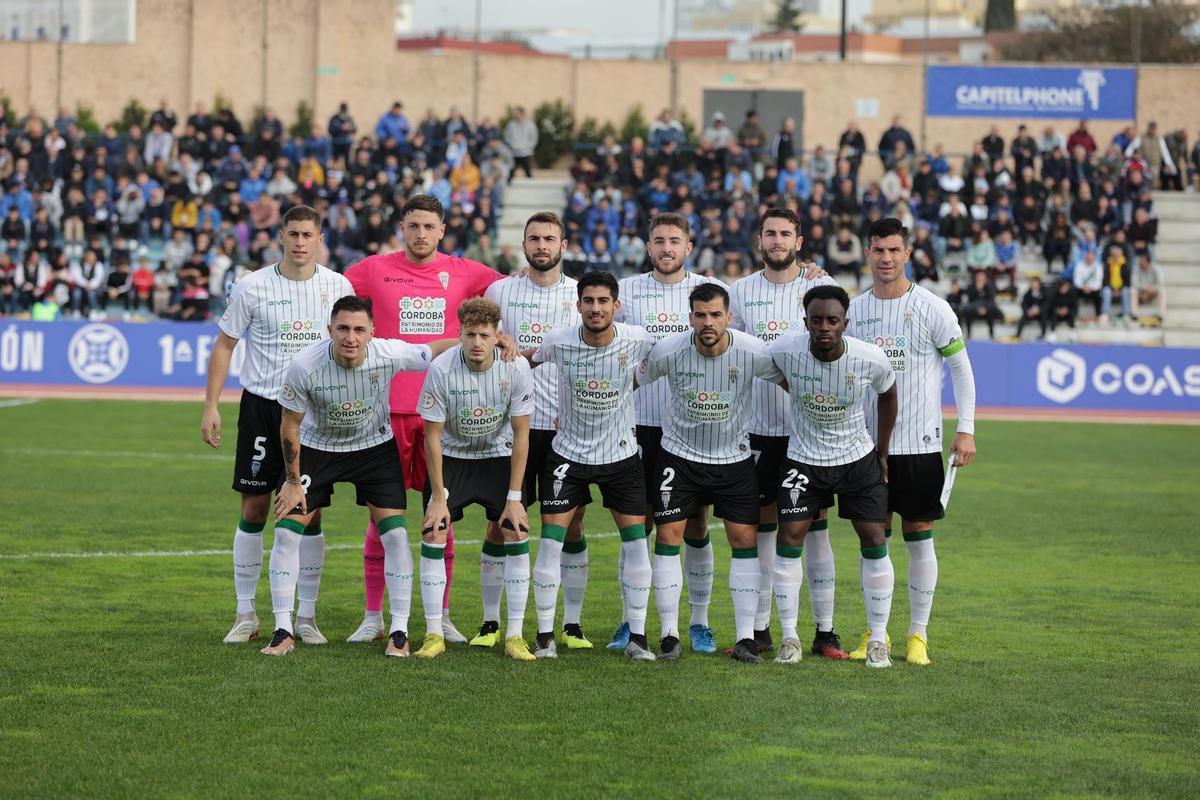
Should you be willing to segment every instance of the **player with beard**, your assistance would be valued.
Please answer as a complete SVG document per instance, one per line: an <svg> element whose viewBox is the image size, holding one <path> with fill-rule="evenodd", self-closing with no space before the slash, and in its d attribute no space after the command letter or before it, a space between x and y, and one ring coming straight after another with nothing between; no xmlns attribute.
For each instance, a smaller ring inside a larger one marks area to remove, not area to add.
<svg viewBox="0 0 1200 800"><path fill-rule="evenodd" d="M529 270L503 279L490 286L484 296L501 307L502 330L514 338L520 351L536 349L547 335L557 329L578 326L581 318L576 307L576 281L562 273L560 262L565 248L565 229L559 217L551 212L536 212L526 221L523 248ZM588 577L588 551L583 529L584 506L574 510L563 544L560 574L563 593L563 642L568 649L589 649L593 646L581 629L581 614ZM530 503L536 500L539 473L549 454L558 427L558 366L548 363L533 371L535 403L529 430L529 448L523 492ZM484 620L478 635L470 641L473 646L492 647L499 643L499 613L506 551L485 541L481 555L481 588L484 599Z"/></svg>
<svg viewBox="0 0 1200 800"><path fill-rule="evenodd" d="M803 297L811 288L820 285L838 285L828 276L814 277L796 261L802 241L799 219L787 208L771 208L762 215L759 224L759 243L765 268L734 283L731 289L732 328L756 335L768 345L786 333L804 331ZM786 455L792 425L787 393L777 386L757 380L751 405L750 442L756 459L759 484L760 521L758 533L758 548L761 571L758 614L755 623L755 639L763 650L771 648L770 624L777 518L775 501L781 465ZM804 563L816 627L812 653L838 659L847 657L833 628L835 569L824 509L808 531Z"/></svg>

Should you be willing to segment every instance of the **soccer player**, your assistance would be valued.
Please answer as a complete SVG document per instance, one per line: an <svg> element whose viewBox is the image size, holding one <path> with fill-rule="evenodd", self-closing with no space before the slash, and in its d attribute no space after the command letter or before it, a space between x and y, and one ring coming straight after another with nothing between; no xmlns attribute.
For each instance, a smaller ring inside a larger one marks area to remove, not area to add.
<svg viewBox="0 0 1200 800"><path fill-rule="evenodd" d="M660 660L677 660L681 654L678 626L678 609L682 576L679 553L685 541L685 528L708 503L713 503L715 515L723 519L733 556L729 578L735 616L736 642L731 655L741 662L762 663L753 634L758 602L759 567L756 535L759 517L757 473L749 445L747 411L755 379L778 376L765 344L750 334L729 329L729 293L717 283L702 283L690 292L689 331L672 335L658 342L637 375L641 391L664 386L669 390L662 416L663 434L651 500L657 524L653 562L653 587L661 624Z"/></svg>
<svg viewBox="0 0 1200 800"><path fill-rule="evenodd" d="M907 230L897 218L876 220L868 228L868 257L873 279L872 289L851 300L850 315L854 335L883 348L896 375L900 408L888 451L889 535L891 513L901 516L903 537L909 556L908 581L911 620L907 635L906 656L910 664L929 665L927 629L939 572L933 539L934 522L945 517L940 498L943 486L941 397L944 364L949 366L957 412L957 427L952 446L954 464L967 467L977 455L974 438L975 391L973 373L956 315L946 301L908 280L904 269L912 251ZM866 657L866 637L849 656L858 660ZM868 395L868 425L873 419Z"/></svg>
<svg viewBox="0 0 1200 800"><path fill-rule="evenodd" d="M443 340L424 345L374 338L371 303L353 295L335 302L328 327L332 341L313 344L296 354L278 394L283 409L280 436L285 468L275 501L275 535L269 567L276 630L263 654L281 656L295 648L291 614L295 594L299 541L316 510L329 505L336 482L354 483L358 505L365 505L384 538L386 578L392 617L387 656L408 657L407 633L413 571L404 513L407 503L404 474L388 421L388 395L391 378L399 371L427 368L433 358L454 344L454 340ZM421 580L444 580L444 564L427 565L423 559Z"/></svg>
<svg viewBox="0 0 1200 800"><path fill-rule="evenodd" d="M239 281L218 324L220 330L208 364L206 395L201 427L203 441L218 449L223 439L219 403L237 341L246 339L245 357L239 378L244 390L240 400L233 489L241 494L241 512L233 543L234 584L237 603L236 622L223 640L229 644L254 640L260 632L255 603L263 556L262 533L270 511L271 494L284 467L278 434L282 414L278 401L279 389L294 355L309 344L325 338L330 309L340 297L354 293L346 278L316 263L323 241L320 216L313 208L302 205L291 208L283 217L279 236L284 256L278 264L257 270ZM307 645L327 642L315 624L315 611L324 559L325 544L318 514L304 532L300 547L299 609L296 631Z"/></svg>
<svg viewBox="0 0 1200 800"><path fill-rule="evenodd" d="M431 365L422 390L420 408L425 424L425 449L429 479L424 491L425 509L421 550L422 595L426 611L427 635L417 657L433 657L446 650L441 631L442 584L423 576L436 574L436 566L442 563L447 527L462 518L464 507L476 502L484 507L488 521L484 548L504 559L501 574L509 606L504 653L515 660L535 660L522 635L530 574L528 528L523 489L529 442L529 424L534 408L534 380L527 360L501 361L497 351L500 308L488 299L471 299L458 307L461 344L440 355ZM499 630L500 591L484 584L484 627Z"/></svg>
<svg viewBox="0 0 1200 800"><path fill-rule="evenodd" d="M731 288L732 326L770 343L789 332L803 331L802 301L807 291L817 285L837 285L833 279L819 271L801 267L796 258L802 242L799 220L789 208L772 208L763 213L759 223L759 243L765 269L737 281ZM755 456L759 485L760 522L757 534L761 570L758 611L755 624L755 638L764 652L772 647L770 632L773 564L777 522L775 498L782 461L786 454L791 426L788 396L780 387L759 380L754 387L749 429L751 446ZM847 657L833 628L835 581L834 560L824 508L819 517L812 522L804 559L816 631L812 645L812 653L841 660Z"/></svg>
<svg viewBox="0 0 1200 800"><path fill-rule="evenodd" d="M621 582L631 634L625 653L634 660L652 661L655 657L645 637L645 624L652 569L645 542L646 499L643 474L633 432L634 371L653 346L653 340L643 328L613 322L620 306L618 281L608 272L586 274L577 284L577 308L582 317L581 325L553 330L537 349L525 352L532 365L550 363L558 366L559 428L542 468L539 491L542 514L542 534L533 574L538 629L535 657L552 658L557 656L553 632L560 573L560 562L567 525L575 509L591 502L590 485L597 484L618 528L625 560Z"/></svg>
<svg viewBox="0 0 1200 800"><path fill-rule="evenodd" d="M500 275L481 263L439 253L437 248L445 232L444 210L440 202L429 195L416 195L408 200L399 212L404 239L404 251L368 257L345 272L358 296L372 299L380 336L418 343L458 336L458 322L454 311L463 300L480 296ZM417 411L417 400L423 377L422 373L401 373L394 379L390 398L391 422L409 487L423 487L426 481L422 419ZM347 641L364 642L382 638L383 548L377 528L372 521L365 532L363 567L366 609L363 622ZM467 642L450 619L449 610L454 554L453 528L447 531L446 563L447 581L444 596L443 632L447 643Z"/></svg>
<svg viewBox="0 0 1200 800"><path fill-rule="evenodd" d="M780 525L772 583L784 638L775 661L782 663L799 663L803 649L796 630L805 538L825 499L837 495L839 516L851 520L861 544L860 571L869 627L866 663L871 667L891 666L886 640L894 580L884 532L887 515L887 449L897 412L896 378L881 348L845 335L849 298L841 286L819 286L809 290L804 299L806 333L791 330L770 345L769 351L788 386L794 429L776 486ZM865 424L864 400L871 390L878 394L879 445L874 444Z"/></svg>
<svg viewBox="0 0 1200 800"><path fill-rule="evenodd" d="M488 287L484 297L499 304L503 329L515 339L520 350L536 349L550 332L560 328L577 328L580 322L577 301L576 281L562 273L560 262L565 248L565 229L559 217L551 212L537 212L529 217L525 226L523 248L529 269L522 274L506 277ZM573 512L563 544L560 576L563 598L563 642L568 649L589 649L593 647L581 628L581 615L588 578L589 556L583 529L584 505ZM536 501L538 479L556 433L558 420L558 367L547 362L533 372L535 399L529 438L529 455L525 471L524 493L527 503ZM509 561L501 546L485 543L481 555L481 589L486 597L500 598L503 573ZM470 643L474 646L493 647L499 640L498 623L488 618Z"/></svg>
<svg viewBox="0 0 1200 800"><path fill-rule="evenodd" d="M643 327L657 342L677 333L689 331L689 295L698 286L712 280L685 270L685 261L693 249L687 217L674 213L663 213L651 219L647 248L652 266L651 272L623 279L620 283L621 307L616 321ZM708 619L713 577L713 550L708 536L706 515L701 504L684 535L685 564L691 611L689 635L693 652L715 653L715 645ZM636 432L646 483L648 505L653 507L659 471L657 465L663 434L663 416L670 405L670 391L666 381L640 387L634 392ZM629 626L624 618L607 648L623 651L628 642ZM619 556L618 576L624 566Z"/></svg>

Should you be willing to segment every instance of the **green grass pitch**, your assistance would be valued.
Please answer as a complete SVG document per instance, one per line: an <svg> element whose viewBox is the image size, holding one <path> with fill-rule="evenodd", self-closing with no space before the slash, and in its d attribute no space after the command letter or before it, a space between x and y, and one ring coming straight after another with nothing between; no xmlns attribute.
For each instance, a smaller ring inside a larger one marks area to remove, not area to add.
<svg viewBox="0 0 1200 800"><path fill-rule="evenodd" d="M199 440L200 404L46 401L0 410L0 798L559 796L1198 797L1196 686L1200 685L1200 571L1195 510L1200 427L983 422L979 427L979 462L960 474L948 519L937 529L941 573L931 630L932 667L881 670L809 657L796 668L752 667L687 653L678 664L631 664L603 648L618 616L615 537L594 536L584 625L598 649L563 653L558 661L521 664L459 646L432 662L385 660L382 646L343 643L361 615L361 540L364 517L346 486L325 519L329 553L317 618L332 644L273 659L219 642L234 618L230 556L195 551L228 550L238 510L230 481L232 451L212 453ZM836 628L850 644L864 627L855 540L848 523L833 520L839 575ZM481 517L474 513L460 526L453 615L464 629L479 623L478 561ZM714 531L718 565L711 616L721 647L731 642L724 534ZM891 629L900 657L907 620L906 552L894 544L897 584ZM595 503L587 525L594 534L613 530L611 518ZM271 626L265 569L258 599L265 632ZM226 448L233 448L236 410L225 407ZM414 593L413 639L423 635L418 593ZM191 555L132 557L144 551L195 552ZM66 558L36 554L98 553L107 557ZM648 633L658 635L653 605Z"/></svg>

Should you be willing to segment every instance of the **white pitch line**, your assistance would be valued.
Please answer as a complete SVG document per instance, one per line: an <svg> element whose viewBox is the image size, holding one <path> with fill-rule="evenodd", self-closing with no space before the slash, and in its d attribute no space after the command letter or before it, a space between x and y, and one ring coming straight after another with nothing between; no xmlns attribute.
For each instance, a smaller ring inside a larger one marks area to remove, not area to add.
<svg viewBox="0 0 1200 800"><path fill-rule="evenodd" d="M34 448L0 448L0 454L11 455L65 457L86 457L127 458L174 461L179 460L194 460L232 462L235 457L213 453L168 453L152 451L121 451L74 449Z"/></svg>
<svg viewBox="0 0 1200 800"><path fill-rule="evenodd" d="M40 402L40 399L36 398L16 398L14 399L6 399L0 400L0 408L7 408L31 405Z"/></svg>

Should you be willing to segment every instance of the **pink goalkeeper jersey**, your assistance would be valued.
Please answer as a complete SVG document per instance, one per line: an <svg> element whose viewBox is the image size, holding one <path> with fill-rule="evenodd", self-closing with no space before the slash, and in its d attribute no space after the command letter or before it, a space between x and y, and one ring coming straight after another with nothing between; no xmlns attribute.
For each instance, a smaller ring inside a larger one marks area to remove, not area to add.
<svg viewBox="0 0 1200 800"><path fill-rule="evenodd" d="M487 287L504 276L479 262L440 254L429 264L413 264L407 258L405 251L368 257L345 272L357 296L372 300L375 334L379 338L395 338L418 344L459 336L458 306L466 299L482 296ZM416 414L418 396L425 377L425 372L398 372L391 383L390 408L391 414Z"/></svg>

